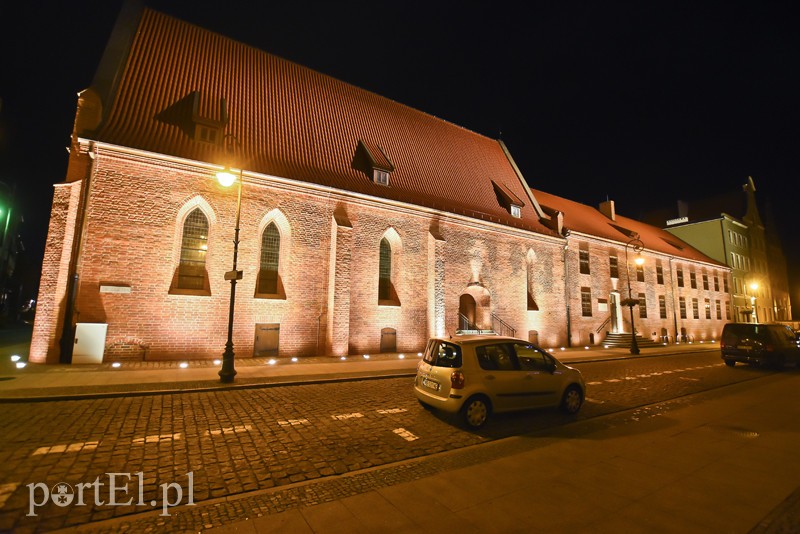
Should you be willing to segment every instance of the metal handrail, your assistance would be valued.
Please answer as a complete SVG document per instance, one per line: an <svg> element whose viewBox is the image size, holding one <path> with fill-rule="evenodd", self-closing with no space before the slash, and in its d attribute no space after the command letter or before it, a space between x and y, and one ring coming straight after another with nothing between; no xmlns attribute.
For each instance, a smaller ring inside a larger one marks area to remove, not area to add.
<svg viewBox="0 0 800 534"><path fill-rule="evenodd" d="M491 314L492 320L492 324L493 330L498 331L498 328L495 327L495 321L499 323L502 327L502 332L497 332L502 335L506 335L510 337L515 337L516 330L507 323L500 318L494 313Z"/></svg>
<svg viewBox="0 0 800 534"><path fill-rule="evenodd" d="M605 327L610 323L611 319L611 315L609 315L601 324L595 331L596 333L600 333L604 327Z"/></svg>
<svg viewBox="0 0 800 534"><path fill-rule="evenodd" d="M467 317L464 314L460 313L458 314L459 320L459 330L478 330L477 325L471 323Z"/></svg>

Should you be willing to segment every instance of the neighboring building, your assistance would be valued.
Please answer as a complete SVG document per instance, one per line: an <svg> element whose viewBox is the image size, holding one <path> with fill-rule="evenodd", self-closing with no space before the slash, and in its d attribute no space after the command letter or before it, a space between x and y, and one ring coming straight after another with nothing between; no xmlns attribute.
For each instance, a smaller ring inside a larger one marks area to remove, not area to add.
<svg viewBox="0 0 800 534"><path fill-rule="evenodd" d="M733 297L734 320L738 322L754 322L791 321L791 307L785 258L773 228L766 228L758 209L755 194L756 190L753 178L749 176L741 191L735 191L693 202L679 201L676 210L667 209L649 214L644 220L652 224L666 226L666 230L682 239L716 260L727 264L731 269L731 289Z"/></svg>
<svg viewBox="0 0 800 534"><path fill-rule="evenodd" d="M535 340L546 347L603 342L609 332L630 332L630 323L620 307L629 283L638 302L635 325L646 337L712 340L730 318L722 309L730 299L723 289L680 286L680 270L727 279L728 268L661 229L615 215L611 203L599 210L537 191L531 191L503 143L149 9L122 13L91 88L80 92L66 180L55 188L30 357L37 362L70 361L76 325L105 324L104 359L218 358L226 341L234 234L237 218L237 186L227 191L214 180L215 173L231 163L241 180L241 229L237 268L244 272L237 286L233 340L237 357L339 355L379 352L418 352L430 336L465 330L493 330ZM624 258L627 243L639 235L646 264L628 271Z"/></svg>

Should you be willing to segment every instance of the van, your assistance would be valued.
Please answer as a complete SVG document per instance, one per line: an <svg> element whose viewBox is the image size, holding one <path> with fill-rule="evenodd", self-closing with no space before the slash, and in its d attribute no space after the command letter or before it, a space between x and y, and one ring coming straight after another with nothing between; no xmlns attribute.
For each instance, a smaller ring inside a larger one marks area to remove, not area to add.
<svg viewBox="0 0 800 534"><path fill-rule="evenodd" d="M790 327L778 324L744 323L727 323L723 328L721 339L721 356L727 366L733 367L738 362L762 366L783 367L787 364L797 365L800 361L800 346L794 331Z"/></svg>

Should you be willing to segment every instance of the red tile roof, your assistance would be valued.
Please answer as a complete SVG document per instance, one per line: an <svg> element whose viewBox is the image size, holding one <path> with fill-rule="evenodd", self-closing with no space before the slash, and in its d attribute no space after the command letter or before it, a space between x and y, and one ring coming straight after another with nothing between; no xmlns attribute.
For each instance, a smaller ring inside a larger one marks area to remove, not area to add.
<svg viewBox="0 0 800 534"><path fill-rule="evenodd" d="M646 250L653 251L678 257L724 266L693 247L672 234L660 228L616 214L613 221L596 208L537 190L533 190L533 194L544 210L556 210L564 213L564 227L572 231L607 239L623 244L630 240L630 236L634 233L638 234Z"/></svg>
<svg viewBox="0 0 800 534"><path fill-rule="evenodd" d="M217 147L194 140L176 121L190 113L183 108L194 106L189 115L204 122L229 120L225 132L236 136L241 145L243 169L419 205L552 235L552 231L542 224L528 201L520 219L513 218L497 199L492 179L516 197L527 199L525 189L499 142L419 111L225 37L152 10L144 9L112 102L97 133L82 135L109 143L196 160L224 164ZM378 185L351 164L361 139L377 163L393 165L389 187ZM227 108L227 117L219 111L223 98ZM373 153L378 146L386 153Z"/></svg>
<svg viewBox="0 0 800 534"><path fill-rule="evenodd" d="M194 160L225 164L219 147L195 140L180 123L187 119L207 125L226 125L225 133L234 135L240 142L240 165L246 170L433 208L553 236L557 234L541 222L523 184L501 143L404 105L172 17L144 8L120 72L111 104L106 103L104 121L98 131L81 135L100 141ZM546 213L554 209L563 212L566 228L623 243L629 239L596 209L536 190L534 195ZM660 228L618 216L618 225L639 233L647 249L706 262L717 263ZM389 187L376 184L352 163L360 140L378 167L392 168ZM522 206L522 219L513 218L502 204L510 202Z"/></svg>

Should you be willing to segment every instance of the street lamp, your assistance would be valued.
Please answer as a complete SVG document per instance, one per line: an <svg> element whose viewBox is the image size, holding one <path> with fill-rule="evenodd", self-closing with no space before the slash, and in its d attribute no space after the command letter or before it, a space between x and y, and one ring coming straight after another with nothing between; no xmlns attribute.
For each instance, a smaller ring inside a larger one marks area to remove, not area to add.
<svg viewBox="0 0 800 534"><path fill-rule="evenodd" d="M244 272L237 270L238 247L239 241L242 188L242 171L240 162L239 166L238 177L233 173L228 165L221 171L217 173L217 179L222 186L227 187L238 181L236 217L235 227L232 270L225 273L225 280L230 280L231 284L230 302L229 307L227 340L222 358L222 366L219 372L221 382L226 383L233 382L234 378L237 373L234 366L234 354L232 337L234 317L236 282L241 279ZM226 134L224 139L226 155L230 158L237 148L241 146L237 137L232 134Z"/></svg>
<svg viewBox="0 0 800 534"><path fill-rule="evenodd" d="M631 340L630 353L637 356L640 352L636 336L633 308L640 302L632 297L632 293L630 267L628 256L628 249L631 248L638 254L635 260L636 265L643 265L644 259L639 255L643 248L643 243L639 238L639 234L633 234L630 240L626 243L625 248L627 283L629 293L629 297L620 303L630 308L631 332Z"/></svg>
<svg viewBox="0 0 800 534"><path fill-rule="evenodd" d="M751 301L752 315L754 323L758 323L757 317L756 298L755 293L759 286L757 282L751 282L750 287L753 291L753 295L750 297Z"/></svg>

